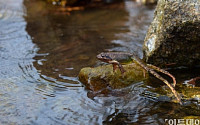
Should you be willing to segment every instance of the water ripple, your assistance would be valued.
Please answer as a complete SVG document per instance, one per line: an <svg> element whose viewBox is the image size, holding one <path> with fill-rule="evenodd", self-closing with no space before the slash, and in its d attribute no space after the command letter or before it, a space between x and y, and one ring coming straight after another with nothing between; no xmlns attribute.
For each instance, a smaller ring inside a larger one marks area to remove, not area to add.
<svg viewBox="0 0 200 125"><path fill-rule="evenodd" d="M35 118L35 114L39 109L39 105L43 103L41 100L44 98L36 92L36 86L32 83L38 83L37 79L39 78L37 74L37 70L34 68L33 63L34 62L33 58L37 50L35 44L33 44L29 36L25 30L26 26L26 22L24 20L23 16L25 15L22 0L10 0L6 1L0 1L0 23L1 27L0 32L0 86L1 84L0 93L0 98L1 96L0 103L1 101L0 108L0 124L27 124L30 119ZM35 82L29 82L33 80ZM37 103L35 103L37 99Z"/></svg>

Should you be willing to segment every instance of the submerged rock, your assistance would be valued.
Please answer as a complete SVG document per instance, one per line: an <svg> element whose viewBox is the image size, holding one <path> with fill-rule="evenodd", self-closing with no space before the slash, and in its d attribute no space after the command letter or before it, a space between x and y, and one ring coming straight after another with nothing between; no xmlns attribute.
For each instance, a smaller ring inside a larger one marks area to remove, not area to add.
<svg viewBox="0 0 200 125"><path fill-rule="evenodd" d="M144 54L144 58L146 62L159 66L164 66L168 64L176 64L176 66L192 66L200 64L200 48L199 50L200 44L200 0L184 0L186 1L178 0L159 0L156 10L155 9L154 19L150 27L146 36L145 41L143 48Z"/></svg>
<svg viewBox="0 0 200 125"><path fill-rule="evenodd" d="M135 1L146 5L152 4L156 4L157 2L157 0L137 0Z"/></svg>
<svg viewBox="0 0 200 125"><path fill-rule="evenodd" d="M78 1L79 0L47 0L47 2L52 2L52 4L56 4L64 6L67 5L72 5Z"/></svg>
<svg viewBox="0 0 200 125"><path fill-rule="evenodd" d="M147 73L145 70L136 64L132 63L133 64L129 64L123 65L123 66L126 71L123 75L121 73L119 69L117 69L114 73L112 65L106 65L93 68L88 67L81 69L81 70L78 77L81 82L87 86L85 87L91 90L96 91L97 91L107 87L108 86L112 88L113 89L117 89L126 87L134 83L147 79L148 74Z"/></svg>
<svg viewBox="0 0 200 125"><path fill-rule="evenodd" d="M80 2L85 3L87 3L91 1L92 0L47 0L48 2L52 2L52 4L56 5L60 5L64 7L67 6L72 6L80 4Z"/></svg>

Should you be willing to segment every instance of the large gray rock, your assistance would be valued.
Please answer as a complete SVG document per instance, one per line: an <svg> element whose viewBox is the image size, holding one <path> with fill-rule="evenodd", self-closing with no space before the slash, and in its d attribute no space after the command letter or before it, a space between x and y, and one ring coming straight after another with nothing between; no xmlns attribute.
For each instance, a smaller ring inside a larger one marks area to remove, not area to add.
<svg viewBox="0 0 200 125"><path fill-rule="evenodd" d="M156 11L155 9L154 19L148 31L143 48L144 54L144 58L146 62L159 66L164 66L168 64L176 64L176 66L192 66L200 64L200 0L159 0L157 6Z"/></svg>

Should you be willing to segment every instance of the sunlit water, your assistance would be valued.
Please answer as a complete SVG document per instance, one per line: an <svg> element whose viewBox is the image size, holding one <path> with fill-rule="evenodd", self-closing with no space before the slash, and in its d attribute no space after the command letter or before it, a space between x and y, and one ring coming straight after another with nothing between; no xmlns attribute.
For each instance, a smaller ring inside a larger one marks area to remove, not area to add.
<svg viewBox="0 0 200 125"><path fill-rule="evenodd" d="M111 5L97 9L79 11L70 13L60 8L47 4L43 1L27 0L0 0L0 87L0 124L33 125L63 125L112 124L150 124L154 125L159 124L163 124L165 118L171 118L173 113L178 113L180 117L188 115L198 115L198 113L188 113L180 112L183 108L176 108L180 105L155 102L139 96L147 87L142 87L144 83L142 82L134 84L130 87L118 90L114 90L108 95L101 95L94 97L90 97L90 91L85 89L83 84L79 82L77 75L81 68L87 66L96 66L100 63L96 59L96 55L103 51L126 51L133 52L142 58L142 46L145 35L149 25L152 20L153 16L154 7L148 7L142 6L132 1L126 1L118 5Z"/></svg>

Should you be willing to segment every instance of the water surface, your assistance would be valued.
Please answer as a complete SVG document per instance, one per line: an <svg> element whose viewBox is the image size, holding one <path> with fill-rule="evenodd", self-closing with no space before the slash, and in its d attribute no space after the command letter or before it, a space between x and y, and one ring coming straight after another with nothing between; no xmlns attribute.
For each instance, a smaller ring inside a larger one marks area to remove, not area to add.
<svg viewBox="0 0 200 125"><path fill-rule="evenodd" d="M133 52L142 58L142 46L145 35L153 17L154 7L146 7L138 4L132 1L125 1L121 3L107 5L107 6L79 11L69 12L62 8L48 4L43 1L27 0L0 0L0 85L0 124L33 125L47 125L98 124L163 124L165 118L180 118L190 115L199 115L198 111L195 107L194 110L182 112L183 109L187 109L187 107L181 107L177 104L152 101L138 95L147 89L142 82L136 83L127 88L113 91L106 95L100 95L93 97L90 96L90 91L85 89L83 84L78 80L77 76L81 68L88 66L93 67L99 65L99 61L96 59L96 55L103 51L126 51ZM153 88L151 85L147 87Z"/></svg>

